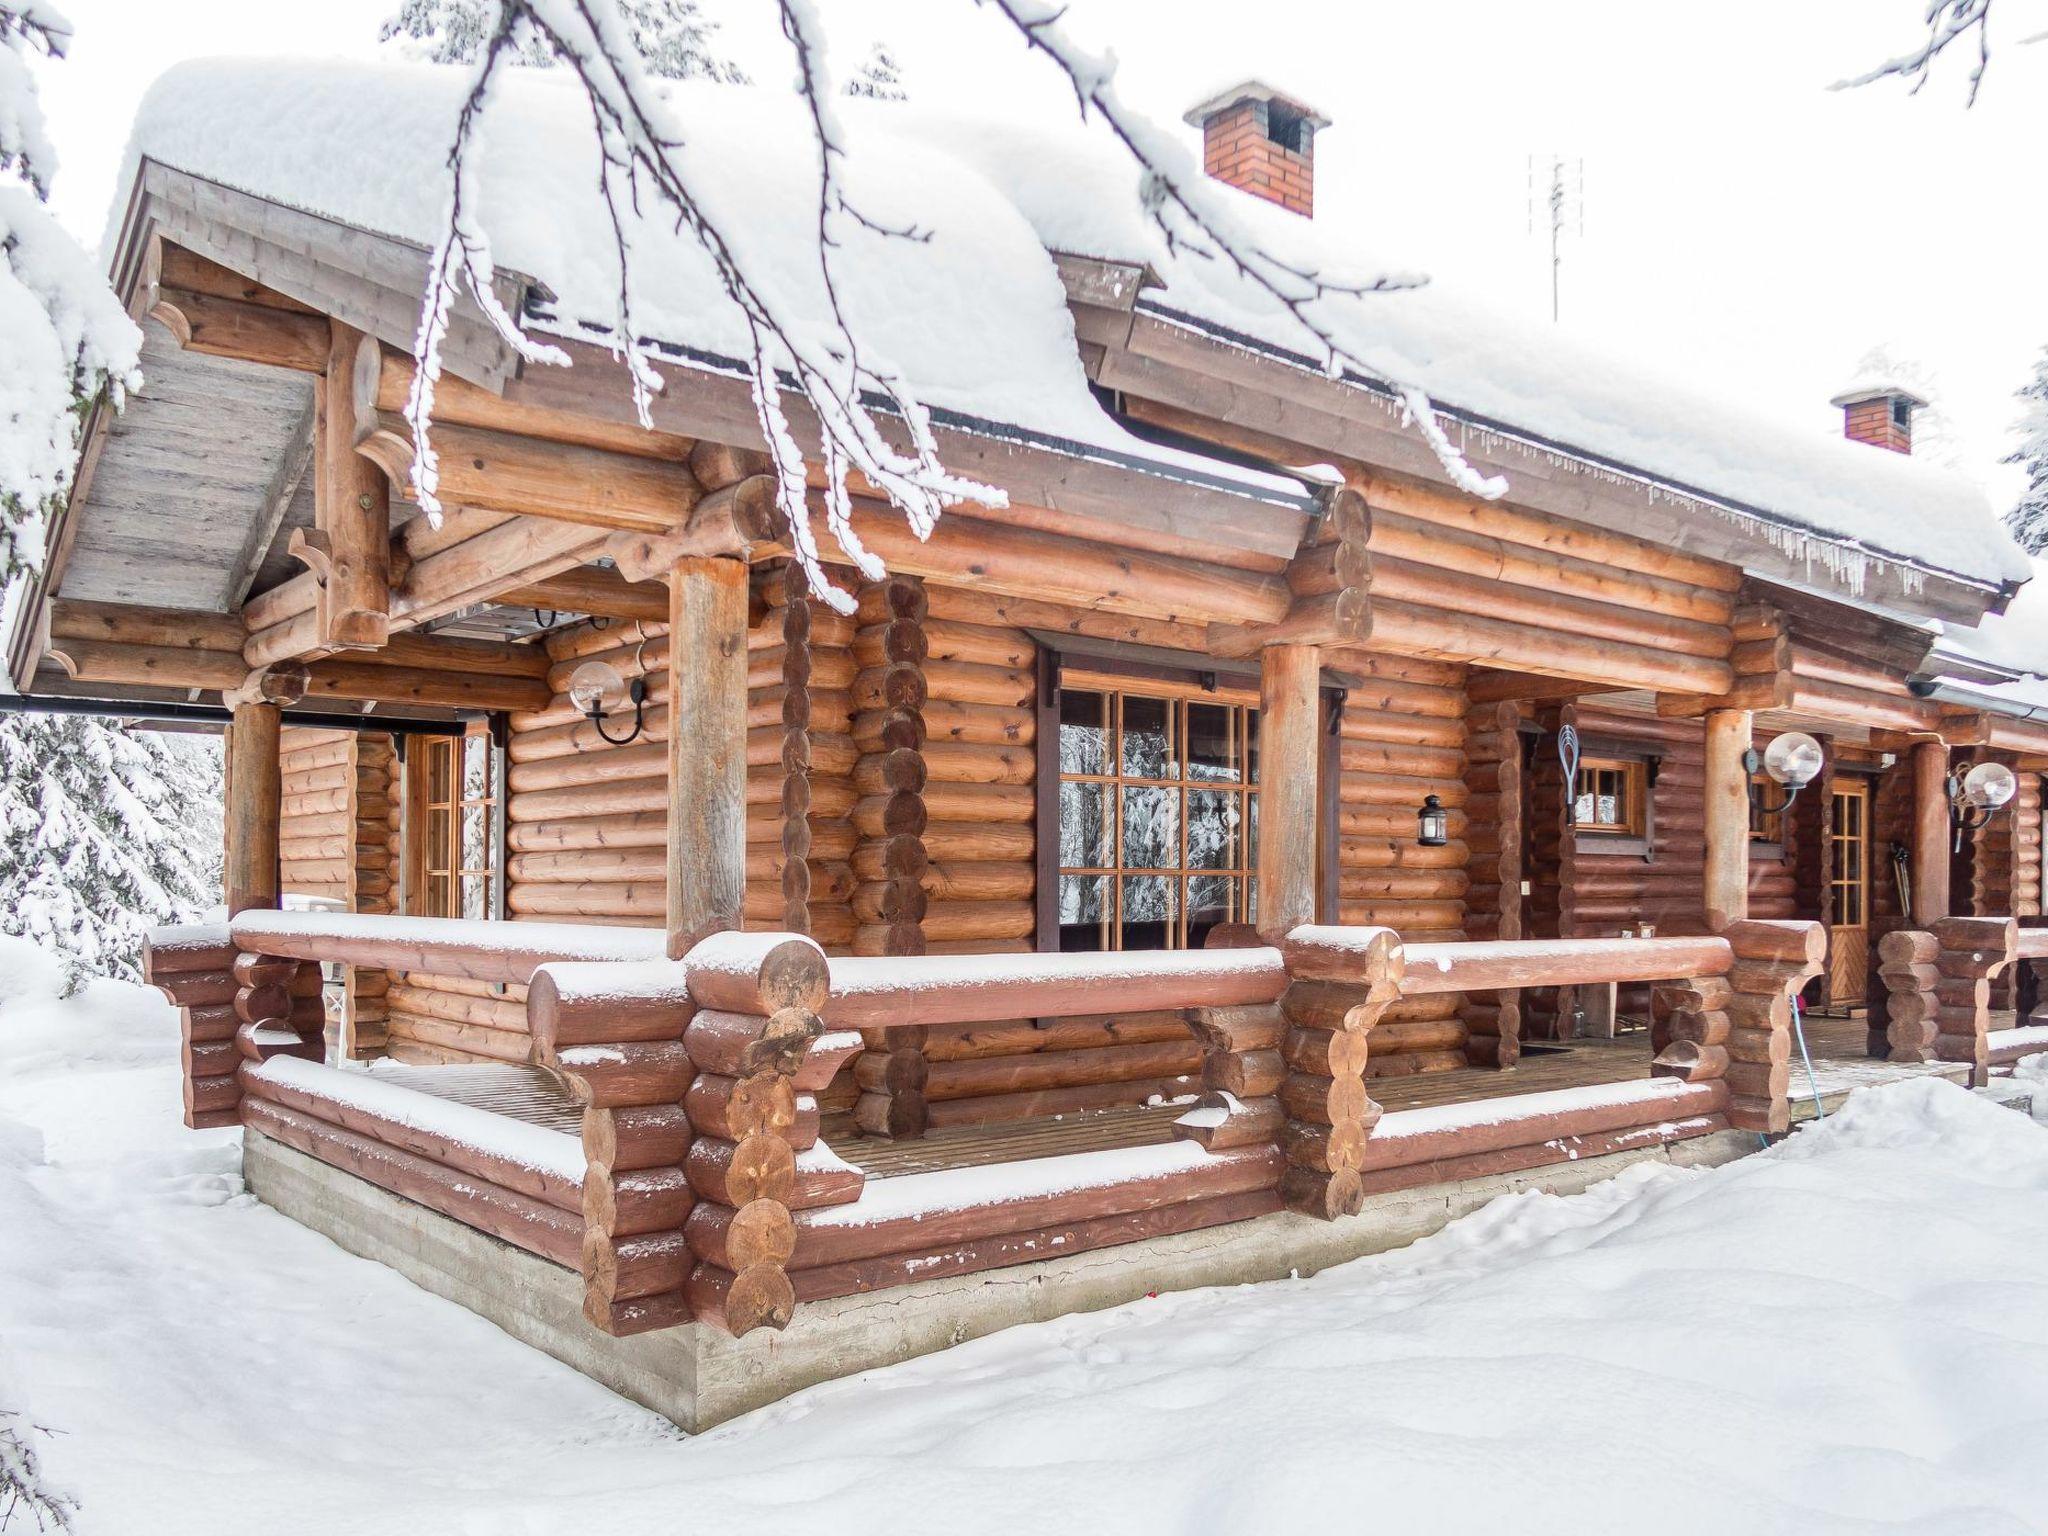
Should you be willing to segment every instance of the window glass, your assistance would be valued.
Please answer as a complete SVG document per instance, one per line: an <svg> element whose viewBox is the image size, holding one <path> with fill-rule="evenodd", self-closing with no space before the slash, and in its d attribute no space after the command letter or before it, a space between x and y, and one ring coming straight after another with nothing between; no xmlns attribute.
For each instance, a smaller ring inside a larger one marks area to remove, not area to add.
<svg viewBox="0 0 2048 1536"><path fill-rule="evenodd" d="M1168 684L1152 692L1136 682L1128 689L1061 689L1057 906L1062 950L1197 948L1218 924L1251 920L1256 811L1256 715L1251 694L1202 693Z"/></svg>
<svg viewBox="0 0 2048 1536"><path fill-rule="evenodd" d="M409 748L424 756L419 773L409 781L420 789L419 800L407 804L406 815L416 825L420 851L420 887L412 908L422 915L482 919L493 917L496 874L495 810L497 803L494 762L489 737L480 734L461 737L419 737Z"/></svg>
<svg viewBox="0 0 2048 1536"><path fill-rule="evenodd" d="M1585 834L1642 837L1645 826L1645 765L1641 760L1587 759L1580 764L1575 788L1574 819L1577 833Z"/></svg>

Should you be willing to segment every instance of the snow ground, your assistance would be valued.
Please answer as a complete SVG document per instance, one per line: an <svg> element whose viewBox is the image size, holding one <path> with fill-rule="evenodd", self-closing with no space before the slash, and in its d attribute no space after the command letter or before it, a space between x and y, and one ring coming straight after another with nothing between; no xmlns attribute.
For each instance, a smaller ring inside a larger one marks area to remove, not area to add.
<svg viewBox="0 0 2048 1536"><path fill-rule="evenodd" d="M1256 1532L1306 1528L1436 1532L2038 1532L2048 1497L2048 1132L1943 1082L1919 1081L1860 1095L1846 1111L1773 1152L1712 1173L1641 1169L1584 1196L1507 1198L1414 1248L1296 1282L1164 1298L1011 1332L805 1394L693 1441L470 1316L258 1206L240 1189L232 1133L178 1128L172 1019L151 993L104 982L69 1004L19 994L0 1005L0 1398L29 1405L50 1477L78 1498L83 1533L420 1532L520 1536L618 1528L710 1533L773 1530Z"/></svg>

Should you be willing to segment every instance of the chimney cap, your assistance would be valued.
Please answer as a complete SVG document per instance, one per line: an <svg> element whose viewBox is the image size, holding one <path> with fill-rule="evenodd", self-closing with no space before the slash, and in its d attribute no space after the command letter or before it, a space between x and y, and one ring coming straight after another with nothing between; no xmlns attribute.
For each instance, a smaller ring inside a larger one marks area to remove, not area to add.
<svg viewBox="0 0 2048 1536"><path fill-rule="evenodd" d="M1904 400L1917 409L1926 407L1930 401L1911 390L1897 383L1877 381L1859 383L1831 398L1830 405L1841 409L1870 401L1883 400Z"/></svg>
<svg viewBox="0 0 2048 1536"><path fill-rule="evenodd" d="M1184 123L1199 127L1216 114L1247 100L1281 103L1306 122L1313 132L1330 126L1331 120L1317 112L1295 95L1272 87L1256 79L1250 79L1207 98L1184 114Z"/></svg>

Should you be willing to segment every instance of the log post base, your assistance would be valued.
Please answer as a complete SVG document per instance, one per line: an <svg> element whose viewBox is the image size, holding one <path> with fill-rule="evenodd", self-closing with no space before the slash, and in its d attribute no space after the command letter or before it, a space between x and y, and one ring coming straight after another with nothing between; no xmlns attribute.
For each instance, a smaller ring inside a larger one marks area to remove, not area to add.
<svg viewBox="0 0 2048 1536"><path fill-rule="evenodd" d="M1879 947L1883 976L1890 992L1890 1019L1886 1039L1891 1061L1957 1061L1969 1065L1973 1087L1988 1081L1990 1000L1993 981L2015 962L2018 944L2017 922L2010 918L1944 918L1934 923L1931 931L1902 930L1885 936Z"/></svg>
<svg viewBox="0 0 2048 1536"><path fill-rule="evenodd" d="M1817 922L1743 920L1729 924L1722 931L1734 954L1728 978L1729 1061L1724 1076L1730 1090L1729 1122L1733 1128L1777 1135L1790 1129L1789 1087L1793 998L1825 964L1826 930Z"/></svg>
<svg viewBox="0 0 2048 1536"><path fill-rule="evenodd" d="M1358 1213L1366 1190L1360 1172L1365 1144L1382 1111L1367 1093L1365 1077L1371 1030L1398 995L1402 966L1399 937L1387 929L1324 930L1306 926L1290 933L1282 946L1291 983L1279 1006L1288 1023L1280 1047L1285 1073L1276 1093L1285 1118L1280 1134L1287 1165L1281 1184L1282 1199L1292 1210L1329 1219ZM1350 1004L1335 1027L1328 1026L1330 988L1318 983L1336 983L1352 990ZM1325 945L1316 936L1334 932L1346 935L1342 944Z"/></svg>

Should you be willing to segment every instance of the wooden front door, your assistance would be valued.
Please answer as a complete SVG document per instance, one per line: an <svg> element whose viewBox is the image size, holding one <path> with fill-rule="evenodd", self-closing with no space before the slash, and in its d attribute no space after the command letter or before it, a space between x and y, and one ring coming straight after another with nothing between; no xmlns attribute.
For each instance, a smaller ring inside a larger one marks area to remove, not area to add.
<svg viewBox="0 0 2048 1536"><path fill-rule="evenodd" d="M1843 778L1833 786L1828 841L1831 921L1829 931L1828 990L1830 1008L1837 1010L1861 1005L1866 997L1870 949L1869 931L1871 794L1867 781Z"/></svg>

